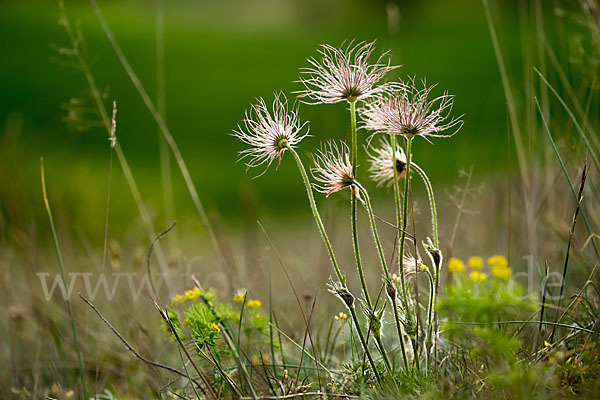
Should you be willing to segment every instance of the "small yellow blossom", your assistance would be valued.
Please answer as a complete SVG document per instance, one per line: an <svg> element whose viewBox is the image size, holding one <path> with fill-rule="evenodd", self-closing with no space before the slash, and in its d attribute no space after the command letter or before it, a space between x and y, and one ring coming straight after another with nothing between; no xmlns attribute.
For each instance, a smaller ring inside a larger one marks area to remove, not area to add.
<svg viewBox="0 0 600 400"><path fill-rule="evenodd" d="M460 260L456 258L451 258L448 262L448 270L453 273L463 273L465 268L464 263Z"/></svg>
<svg viewBox="0 0 600 400"><path fill-rule="evenodd" d="M184 299L187 301L194 300L199 297L202 293L198 287L194 287L193 289L189 290L184 293Z"/></svg>
<svg viewBox="0 0 600 400"><path fill-rule="evenodd" d="M250 300L247 302L247 306L252 309L258 310L262 305L261 301L259 300Z"/></svg>
<svg viewBox="0 0 600 400"><path fill-rule="evenodd" d="M233 299L234 302L239 303L243 303L246 293L241 291L237 292L239 293L236 293Z"/></svg>
<svg viewBox="0 0 600 400"><path fill-rule="evenodd" d="M507 281L510 279L511 275L511 269L507 267L497 266L492 266L491 271L492 275L496 278Z"/></svg>
<svg viewBox="0 0 600 400"><path fill-rule="evenodd" d="M345 313L341 312L339 314L335 316L335 320L338 321L340 320L345 321L347 319L347 315Z"/></svg>
<svg viewBox="0 0 600 400"><path fill-rule="evenodd" d="M470 280L475 283L478 284L482 284L486 282L487 280L487 276L486 274L476 270L473 270L469 275Z"/></svg>
<svg viewBox="0 0 600 400"><path fill-rule="evenodd" d="M172 303L183 303L184 301L184 296L180 294L178 294L172 298Z"/></svg>
<svg viewBox="0 0 600 400"><path fill-rule="evenodd" d="M215 332L220 333L221 331L219 327L216 323L212 322L214 323L211 323L210 328L215 331Z"/></svg>
<svg viewBox="0 0 600 400"><path fill-rule="evenodd" d="M502 255L494 255L492 256L487 259L488 263L492 269L495 267L500 267L504 268L508 267L508 262L506 258Z"/></svg>
<svg viewBox="0 0 600 400"><path fill-rule="evenodd" d="M482 258L477 256L472 256L474 257L470 257L468 261L468 265L471 269L480 270L482 269L483 265L483 260Z"/></svg>
<svg viewBox="0 0 600 400"><path fill-rule="evenodd" d="M185 318L184 320L184 324L188 325L190 323L190 319L189 318Z"/></svg>
<svg viewBox="0 0 600 400"><path fill-rule="evenodd" d="M72 398L74 395L74 391L72 390L70 390L65 393L65 398L68 399Z"/></svg>
<svg viewBox="0 0 600 400"><path fill-rule="evenodd" d="M401 279L397 274L393 274L392 276L392 280L396 283L401 283Z"/></svg>

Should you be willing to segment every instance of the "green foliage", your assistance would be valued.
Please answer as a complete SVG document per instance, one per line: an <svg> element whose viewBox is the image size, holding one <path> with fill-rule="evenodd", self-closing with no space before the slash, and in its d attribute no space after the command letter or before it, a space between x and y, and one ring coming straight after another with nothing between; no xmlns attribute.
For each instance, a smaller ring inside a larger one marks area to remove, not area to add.
<svg viewBox="0 0 600 400"><path fill-rule="evenodd" d="M442 328L443 335L453 346L457 346L475 356L482 356L486 360L500 360L516 362L516 354L521 342L515 335L518 325L503 325L497 324L509 321L519 321L528 319L538 306L531 294L526 294L525 288L513 281L507 282L497 280L481 283L476 283L461 275L455 278L454 283L448 286L446 290L446 297L441 300L438 307L445 319Z"/></svg>

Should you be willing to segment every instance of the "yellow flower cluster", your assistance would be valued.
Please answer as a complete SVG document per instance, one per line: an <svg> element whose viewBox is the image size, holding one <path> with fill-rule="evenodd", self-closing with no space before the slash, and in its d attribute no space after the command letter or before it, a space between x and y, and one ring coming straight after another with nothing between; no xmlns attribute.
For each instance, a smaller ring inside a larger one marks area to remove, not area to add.
<svg viewBox="0 0 600 400"><path fill-rule="evenodd" d="M262 305L261 301L259 300L250 300L247 302L247 306L252 309L259 310Z"/></svg>
<svg viewBox="0 0 600 400"><path fill-rule="evenodd" d="M487 259L490 266L492 275L496 278L507 281L511 278L511 271L508 265L508 261L504 256L500 255L494 255Z"/></svg>
<svg viewBox="0 0 600 400"><path fill-rule="evenodd" d="M215 331L215 332L220 333L221 331L218 325L214 322L212 324L211 322L210 328Z"/></svg>
<svg viewBox="0 0 600 400"><path fill-rule="evenodd" d="M507 259L502 255L493 255L487 259L487 262L490 267L491 275L496 278L507 281L511 278L511 269L509 268ZM482 284L487 281L487 275L482 271L484 264L483 258L477 256L473 256L468 259L467 264L472 271L469 274L469 278L473 283ZM448 270L453 273L458 274L464 273L465 269L464 262L456 258L451 258L448 262Z"/></svg>
<svg viewBox="0 0 600 400"><path fill-rule="evenodd" d="M396 283L398 284L401 283L401 277L396 274L393 274L392 276L392 280Z"/></svg>
<svg viewBox="0 0 600 400"><path fill-rule="evenodd" d="M244 291L238 291L235 295L233 299L234 302L239 303L243 303L246 295L246 292Z"/></svg>
<svg viewBox="0 0 600 400"><path fill-rule="evenodd" d="M475 256L471 256L468 261L468 265L471 269L480 270L482 269L483 265L483 260L481 257Z"/></svg>
<svg viewBox="0 0 600 400"><path fill-rule="evenodd" d="M465 268L464 263L460 260L456 258L451 258L448 262L448 269L450 272L460 274L464 272Z"/></svg>
<svg viewBox="0 0 600 400"><path fill-rule="evenodd" d="M194 287L194 288L187 291L182 295L178 294L172 298L172 303L183 303L187 301L191 301L196 300L199 296L209 301L215 296L211 294L206 294L201 291L198 287Z"/></svg>
<svg viewBox="0 0 600 400"><path fill-rule="evenodd" d="M487 280L487 275L484 273L477 270L473 270L469 275L469 279L473 282L477 284L482 284L486 282Z"/></svg>
<svg viewBox="0 0 600 400"><path fill-rule="evenodd" d="M339 314L335 316L335 320L337 321L342 320L340 321L345 321L347 319L347 315L345 313L341 312Z"/></svg>

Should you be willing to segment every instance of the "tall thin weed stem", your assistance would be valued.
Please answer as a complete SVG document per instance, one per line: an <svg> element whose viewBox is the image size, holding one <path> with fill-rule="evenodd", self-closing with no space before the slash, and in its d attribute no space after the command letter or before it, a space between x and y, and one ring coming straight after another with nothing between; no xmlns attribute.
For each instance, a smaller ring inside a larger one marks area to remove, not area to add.
<svg viewBox="0 0 600 400"><path fill-rule="evenodd" d="M49 201L47 195L45 180L45 173L44 169L43 158L40 159L41 181L44 204L46 209L53 238L62 281L63 287L68 287L67 285L65 269L61 251L60 248ZM70 299L68 295L64 297L67 304L68 312L71 323L74 345L76 351L80 375L80 381L83 399L88 399L85 381L85 373L81 350L78 338L77 330Z"/></svg>
<svg viewBox="0 0 600 400"><path fill-rule="evenodd" d="M351 193L351 222L353 246L357 268L361 283L362 288L366 303L370 310L373 309L367 286L361 259L359 246L357 222L357 200L353 193ZM357 138L356 113L356 101L349 101L350 106L351 126L351 160L353 177L356 179L357 151L358 151Z"/></svg>
<svg viewBox="0 0 600 400"><path fill-rule="evenodd" d="M114 50L119 60L157 124L169 146L177 163L191 198L198 213L202 224L205 230L214 253L221 265L226 268L228 267L227 260L222 251L209 219L203 206L192 178L178 146L175 141L162 116L159 112L127 59L102 13L95 0L88 0L98 20Z"/></svg>

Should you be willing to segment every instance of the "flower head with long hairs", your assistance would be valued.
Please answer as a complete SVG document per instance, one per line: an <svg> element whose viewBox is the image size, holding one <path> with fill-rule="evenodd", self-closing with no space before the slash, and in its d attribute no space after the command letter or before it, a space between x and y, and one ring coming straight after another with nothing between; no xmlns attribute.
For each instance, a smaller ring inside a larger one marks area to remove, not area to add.
<svg viewBox="0 0 600 400"><path fill-rule="evenodd" d="M333 193L341 190L346 187L350 187L354 195L360 199L360 196L354 179L348 146L344 142L340 142L339 148L335 142L331 141L323 145L314 158L315 165L311 170L313 177L318 183L314 185L316 190L328 196Z"/></svg>
<svg viewBox="0 0 600 400"><path fill-rule="evenodd" d="M417 88L412 78L410 84L393 94L378 99L372 103L366 105L362 113L365 128L376 133L403 135L411 138L415 136L430 137L449 137L454 135L462 125L461 117L455 118L449 118L453 105L454 97L446 92L431 100L427 100L435 85L428 87L425 80L422 81L422 89ZM451 133L447 134L440 133L453 128L457 128Z"/></svg>
<svg viewBox="0 0 600 400"><path fill-rule="evenodd" d="M322 57L318 60L312 57L307 60L312 66L301 70L302 76L299 81L305 86L305 90L299 92L301 97L309 98L309 103L317 104L324 103L335 103L345 101L351 102L386 92L393 87L397 87L399 83L385 83L377 85L387 73L399 67L390 65L389 52L382 54L375 63L370 64L369 60L374 50L375 41L368 43L362 42L355 45L352 41L344 48L339 49L327 44L322 44L319 52Z"/></svg>
<svg viewBox="0 0 600 400"><path fill-rule="evenodd" d="M237 130L232 134L251 147L240 152L240 159L249 158L245 165L249 168L267 164L266 170L277 157L280 163L283 154L288 147L293 148L308 135L307 121L303 124L299 123L297 108L290 109L285 94L275 94L271 113L268 108L263 98L257 99L257 103L247 110L243 121L244 129L239 124Z"/></svg>
<svg viewBox="0 0 600 400"><path fill-rule="evenodd" d="M406 156L402 148L396 143L395 156L391 143L386 139L380 139L380 147L370 147L371 151L367 150L371 164L369 170L372 179L376 182L378 187L384 184L390 186L394 181L394 170L395 168L398 179L402 178L405 174L407 161Z"/></svg>

